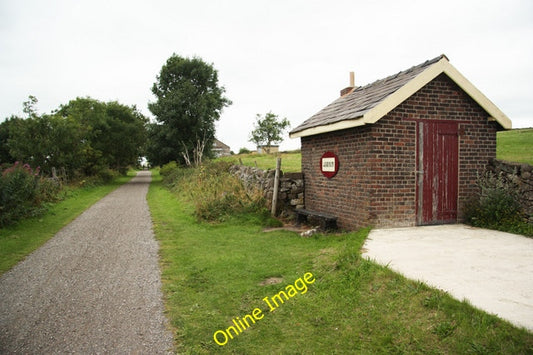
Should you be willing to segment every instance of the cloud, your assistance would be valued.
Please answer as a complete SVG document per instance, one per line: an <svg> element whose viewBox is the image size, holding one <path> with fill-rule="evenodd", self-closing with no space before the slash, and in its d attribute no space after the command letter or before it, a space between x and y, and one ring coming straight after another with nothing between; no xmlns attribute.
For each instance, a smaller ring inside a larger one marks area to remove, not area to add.
<svg viewBox="0 0 533 355"><path fill-rule="evenodd" d="M530 64L533 60L533 4L528 1L382 1L377 2L357 1L213 1L203 0L191 2L161 1L146 2L136 1L12 1L0 3L0 68L1 86L0 119L21 112L21 105L30 93L38 97L40 112L48 112L78 96L89 96L102 100L117 100L124 104L135 105L149 116L147 105L153 98L150 89L161 67L173 52L183 56L198 56L214 65L233 105L225 110L217 126L218 137L236 151L241 147L253 147L248 138L256 114L271 111L289 119L294 127L336 98L340 89L348 84L348 71L355 71L357 85L369 83L444 53L450 58L451 63L511 118L515 126L533 126L533 117L530 104L533 100L533 70ZM300 141L287 139L281 146L285 149L297 148Z"/></svg>

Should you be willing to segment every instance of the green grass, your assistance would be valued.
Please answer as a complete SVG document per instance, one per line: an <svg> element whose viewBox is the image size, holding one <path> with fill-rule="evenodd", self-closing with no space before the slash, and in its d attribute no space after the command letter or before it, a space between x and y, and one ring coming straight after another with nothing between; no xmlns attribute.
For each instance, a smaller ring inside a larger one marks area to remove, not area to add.
<svg viewBox="0 0 533 355"><path fill-rule="evenodd" d="M282 157L281 168L283 172L301 172L301 152L286 152L275 154L256 154L258 153L240 154L226 157L218 158L218 160L231 161L239 165L239 159L242 161L243 165L258 167L264 170L276 168L276 163L277 157Z"/></svg>
<svg viewBox="0 0 533 355"><path fill-rule="evenodd" d="M507 131L498 132L497 137L497 159L515 162L525 163L533 165L533 128L526 129L518 129Z"/></svg>
<svg viewBox="0 0 533 355"><path fill-rule="evenodd" d="M21 220L17 224L0 229L0 274L3 274L26 256L35 250L56 234L60 229L69 223L90 206L115 189L132 178L135 174L131 171L127 176L119 177L109 184L93 187L78 188L71 191L66 199L52 205L48 211L42 216Z"/></svg>
<svg viewBox="0 0 533 355"><path fill-rule="evenodd" d="M162 186L160 176L155 172L147 197L160 247L160 261L167 314L173 326L178 353L187 354L210 354L214 353L241 354L364 354L397 353L442 354L524 354L533 352L533 335L493 316L475 309L465 302L460 302L419 282L410 281L386 268L362 258L360 249L369 231L365 229L353 233L325 235L303 238L294 232L282 231L263 232L258 218L252 214L237 216L218 224L199 223L193 216L193 206L180 194L173 194ZM309 272L316 278L305 293L298 293L271 312L262 298L273 296ZM261 310L263 317L222 346L216 344L213 338L214 333L232 326L232 320L252 314L257 307ZM268 278L281 278L278 284L262 284Z"/></svg>

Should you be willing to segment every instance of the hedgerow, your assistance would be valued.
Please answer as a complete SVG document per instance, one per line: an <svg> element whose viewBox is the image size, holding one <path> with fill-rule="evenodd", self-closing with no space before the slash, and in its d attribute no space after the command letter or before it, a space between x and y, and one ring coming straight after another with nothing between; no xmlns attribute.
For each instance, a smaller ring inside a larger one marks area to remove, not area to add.
<svg viewBox="0 0 533 355"><path fill-rule="evenodd" d="M57 198L61 188L61 182L58 180L47 179L40 176L40 168L34 169L28 164L17 162L12 166L3 170L0 177L0 227L13 223L22 218L37 215L46 209L46 203L53 201Z"/></svg>

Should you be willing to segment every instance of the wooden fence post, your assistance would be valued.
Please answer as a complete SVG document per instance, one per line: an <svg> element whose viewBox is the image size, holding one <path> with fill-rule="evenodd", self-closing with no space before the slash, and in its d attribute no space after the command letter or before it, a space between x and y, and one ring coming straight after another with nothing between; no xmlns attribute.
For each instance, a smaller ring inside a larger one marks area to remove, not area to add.
<svg viewBox="0 0 533 355"><path fill-rule="evenodd" d="M272 204L271 213L273 217L275 217L277 208L278 193L280 176L281 163L281 159L282 158L278 157L276 163L276 167L274 180L273 193Z"/></svg>

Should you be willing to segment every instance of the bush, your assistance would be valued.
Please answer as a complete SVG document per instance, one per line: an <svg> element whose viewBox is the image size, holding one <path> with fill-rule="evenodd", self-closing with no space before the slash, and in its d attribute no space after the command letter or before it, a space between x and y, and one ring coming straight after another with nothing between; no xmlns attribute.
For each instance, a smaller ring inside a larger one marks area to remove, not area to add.
<svg viewBox="0 0 533 355"><path fill-rule="evenodd" d="M61 189L61 185L59 181L39 177L39 168L34 170L27 164L23 164L16 162L13 166L3 171L0 177L0 226L5 226L25 217L37 215L45 210L44 203L52 201L56 199Z"/></svg>
<svg viewBox="0 0 533 355"><path fill-rule="evenodd" d="M195 204L195 215L199 220L212 221L222 221L231 216L246 213L257 213L262 214L265 210L265 201L260 191L254 190L247 190L239 179L231 174L228 170L233 163L224 161L218 161L216 162L209 162L204 164L198 168L185 168L165 169L166 176L163 181L168 186L185 194Z"/></svg>
<svg viewBox="0 0 533 355"><path fill-rule="evenodd" d="M160 175L164 177L168 176L171 173L176 169L178 168L178 165L176 161L172 161L162 166L160 170Z"/></svg>
<svg viewBox="0 0 533 355"><path fill-rule="evenodd" d="M41 177L39 180L39 197L38 202L39 204L56 201L60 199L59 197L63 189L63 185L60 179L45 178Z"/></svg>
<svg viewBox="0 0 533 355"><path fill-rule="evenodd" d="M163 178L163 183L167 188L172 189L175 187L178 182L184 180L185 176L193 172L193 169L185 168L180 168L178 164L174 160L164 165L160 170L160 174Z"/></svg>
<svg viewBox="0 0 533 355"><path fill-rule="evenodd" d="M252 152L248 149L244 147L242 149L241 147L238 154L248 154Z"/></svg>
<svg viewBox="0 0 533 355"><path fill-rule="evenodd" d="M465 218L466 222L474 226L499 230L533 236L533 226L529 225L526 221L524 212L520 203L520 198L517 187L513 182L506 178L503 173L497 174L486 170L477 180L478 194L470 201L465 206Z"/></svg>
<svg viewBox="0 0 533 355"><path fill-rule="evenodd" d="M112 181L117 177L119 173L108 168L101 168L96 175L97 179L103 183L108 183Z"/></svg>
<svg viewBox="0 0 533 355"><path fill-rule="evenodd" d="M121 174L117 171L110 169L106 167L99 167L94 169L94 172L90 175L79 175L75 177L71 180L76 182L76 186L84 188L94 187L103 185L111 182Z"/></svg>

